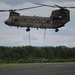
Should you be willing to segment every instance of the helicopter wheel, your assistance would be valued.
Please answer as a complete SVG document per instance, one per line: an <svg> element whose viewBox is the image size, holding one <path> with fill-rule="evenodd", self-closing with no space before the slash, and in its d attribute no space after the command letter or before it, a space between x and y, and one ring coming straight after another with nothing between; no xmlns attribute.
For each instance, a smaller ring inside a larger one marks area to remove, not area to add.
<svg viewBox="0 0 75 75"><path fill-rule="evenodd" d="M27 32L30 31L30 30L29 26L26 30Z"/></svg>
<svg viewBox="0 0 75 75"><path fill-rule="evenodd" d="M56 29L55 32L58 32L59 30L60 29Z"/></svg>

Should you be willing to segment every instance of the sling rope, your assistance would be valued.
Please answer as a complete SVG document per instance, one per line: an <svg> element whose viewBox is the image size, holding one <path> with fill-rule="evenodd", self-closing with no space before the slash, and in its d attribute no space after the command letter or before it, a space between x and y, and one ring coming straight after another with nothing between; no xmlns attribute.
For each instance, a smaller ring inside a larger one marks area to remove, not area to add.
<svg viewBox="0 0 75 75"><path fill-rule="evenodd" d="M45 46L45 42L46 34L46 30L45 28L44 35L43 46Z"/></svg>
<svg viewBox="0 0 75 75"><path fill-rule="evenodd" d="M30 33L30 30L29 33L29 45L31 45Z"/></svg>

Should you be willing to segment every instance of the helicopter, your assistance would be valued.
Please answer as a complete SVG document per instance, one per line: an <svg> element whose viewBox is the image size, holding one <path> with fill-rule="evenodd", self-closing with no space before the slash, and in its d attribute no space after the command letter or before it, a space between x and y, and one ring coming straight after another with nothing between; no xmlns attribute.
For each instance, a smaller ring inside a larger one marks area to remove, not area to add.
<svg viewBox="0 0 75 75"><path fill-rule="evenodd" d="M60 27L64 27L66 23L70 21L70 11L66 8L75 8L75 7L63 7L58 5L54 5L54 6L44 4L34 3L35 4L40 5L38 6L26 8L18 9L11 10L13 9L7 10L0 10L0 12L8 12L6 11L10 12L9 17L5 22L5 24L9 26L22 27L27 27L26 31L28 31L26 32L30 31L30 28L38 28L36 29L40 28L47 29L48 28L55 29L55 32L58 32ZM15 11L17 11L30 9L34 8L43 7L42 6L52 7L56 7L60 8L57 10L53 10L50 17L46 17L32 16L25 16L19 15L21 14Z"/></svg>

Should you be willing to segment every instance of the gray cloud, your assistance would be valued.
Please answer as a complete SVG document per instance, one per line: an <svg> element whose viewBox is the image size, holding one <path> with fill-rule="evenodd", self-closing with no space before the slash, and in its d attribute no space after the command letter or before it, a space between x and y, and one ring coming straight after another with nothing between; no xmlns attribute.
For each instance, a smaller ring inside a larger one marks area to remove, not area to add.
<svg viewBox="0 0 75 75"><path fill-rule="evenodd" d="M50 1L54 2L52 1L57 2L62 2L71 1L75 1L75 0L0 0L0 2L4 2L5 3L14 5L18 4L22 4L26 2L29 2L36 3L34 2L39 3L44 1L45 2Z"/></svg>
<svg viewBox="0 0 75 75"><path fill-rule="evenodd" d="M21 4L27 2L41 2L43 0L0 0L0 2L3 2L9 4L16 4L14 5L18 4Z"/></svg>

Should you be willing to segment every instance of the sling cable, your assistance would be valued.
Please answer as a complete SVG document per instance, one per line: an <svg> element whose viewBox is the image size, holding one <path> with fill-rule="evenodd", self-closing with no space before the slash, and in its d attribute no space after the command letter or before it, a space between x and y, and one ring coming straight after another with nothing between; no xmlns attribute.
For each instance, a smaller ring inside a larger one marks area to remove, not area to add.
<svg viewBox="0 0 75 75"><path fill-rule="evenodd" d="M44 47L45 46L45 42L46 34L46 30L45 28L44 35L43 46Z"/></svg>
<svg viewBox="0 0 75 75"><path fill-rule="evenodd" d="M29 32L29 44L31 47L31 42L30 31Z"/></svg>
<svg viewBox="0 0 75 75"><path fill-rule="evenodd" d="M45 28L44 35L43 46L44 48L45 44L46 34L46 30ZM28 34L29 38L29 44L31 47L31 42L30 31L29 32L29 36Z"/></svg>

